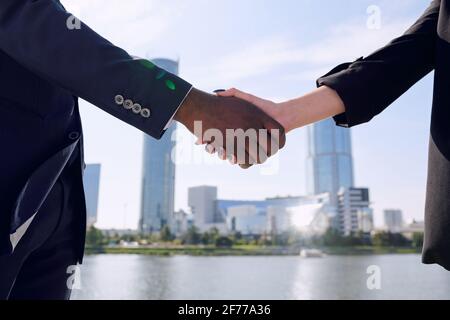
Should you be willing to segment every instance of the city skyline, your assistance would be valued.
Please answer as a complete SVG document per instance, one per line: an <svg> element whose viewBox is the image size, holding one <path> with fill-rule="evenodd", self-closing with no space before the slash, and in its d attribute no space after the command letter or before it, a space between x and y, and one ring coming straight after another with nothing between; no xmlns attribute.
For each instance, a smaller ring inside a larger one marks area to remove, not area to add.
<svg viewBox="0 0 450 320"><path fill-rule="evenodd" d="M315 87L315 79L340 63L353 60L371 52L402 33L422 13L428 1L351 1L345 10L338 3L331 1L283 1L282 5L268 1L237 2L177 1L172 2L131 0L125 9L118 1L95 0L90 2L77 2L63 1L67 8L78 10L81 18L102 35L137 56L162 56L182 59L181 75L199 88L210 92L214 89L235 86L264 97L279 101L301 95ZM429 75L384 113L369 124L352 129L355 169L355 184L370 187L377 226L381 225L383 208L401 207L406 220L423 220L426 177L426 152L429 134L429 120L432 90L432 75ZM210 162L202 147L192 147L193 140L184 128L178 127L178 149L190 157L177 157L177 176L175 208L187 210L187 188L198 185L219 185L221 199L263 199L268 197L306 194L305 186L306 128L289 134L287 146L274 163L280 167L276 175L263 175L258 167L244 172L226 163ZM87 162L102 163L102 189L99 201L99 227L137 227L140 209L140 185L143 137L140 133L82 101L81 110L84 124ZM382 11L382 26L378 31L366 28L368 5L378 5ZM255 17L251 28L244 26L245 17L250 14ZM237 36L230 31L229 22L241 31ZM200 162L184 161L199 157ZM138 33L140 37L129 37ZM267 24L268 19L274 23Z"/></svg>

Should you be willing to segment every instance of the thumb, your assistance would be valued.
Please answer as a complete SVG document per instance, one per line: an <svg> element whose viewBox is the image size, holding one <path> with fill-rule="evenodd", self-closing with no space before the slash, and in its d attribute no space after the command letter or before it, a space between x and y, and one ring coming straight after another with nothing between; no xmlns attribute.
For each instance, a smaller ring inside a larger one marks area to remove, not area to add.
<svg viewBox="0 0 450 320"><path fill-rule="evenodd" d="M235 88L231 88L226 90L220 89L213 92L218 96L225 97L233 97L242 92Z"/></svg>
<svg viewBox="0 0 450 320"><path fill-rule="evenodd" d="M257 104L263 101L263 100L253 95L235 88L233 88L223 91L219 91L215 93L219 96L226 97L235 97L246 101L251 103L255 105L259 105Z"/></svg>

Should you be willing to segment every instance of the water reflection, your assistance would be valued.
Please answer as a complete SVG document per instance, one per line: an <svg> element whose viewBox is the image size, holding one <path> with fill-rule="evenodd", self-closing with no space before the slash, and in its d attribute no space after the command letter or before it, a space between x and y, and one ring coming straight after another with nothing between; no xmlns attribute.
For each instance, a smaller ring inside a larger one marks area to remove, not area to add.
<svg viewBox="0 0 450 320"><path fill-rule="evenodd" d="M99 255L87 257L82 268L82 290L74 291L73 299L450 299L450 274L439 267L421 265L419 255L347 256L349 257L331 256L321 259L303 259L296 257L157 257L130 255ZM380 266L382 290L368 290L366 283L368 277L367 268L372 265Z"/></svg>

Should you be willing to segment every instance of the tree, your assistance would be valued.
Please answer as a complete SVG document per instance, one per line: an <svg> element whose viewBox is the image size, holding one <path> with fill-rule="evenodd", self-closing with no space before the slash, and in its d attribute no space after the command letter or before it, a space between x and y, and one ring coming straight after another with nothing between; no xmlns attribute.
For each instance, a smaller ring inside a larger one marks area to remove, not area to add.
<svg viewBox="0 0 450 320"><path fill-rule="evenodd" d="M412 239L412 243L413 247L418 248L416 249L421 249L423 246L424 238L424 234L420 232L415 232L417 233L413 233Z"/></svg>
<svg viewBox="0 0 450 320"><path fill-rule="evenodd" d="M201 234L199 232L198 228L194 226L193 226L188 229L188 231L183 235L182 240L182 242L185 244L189 244L194 245L198 244L201 242L202 238Z"/></svg>
<svg viewBox="0 0 450 320"><path fill-rule="evenodd" d="M277 234L272 237L272 245L277 246L287 246L288 244L290 235L289 231L286 231L280 234Z"/></svg>
<svg viewBox="0 0 450 320"><path fill-rule="evenodd" d="M98 229L93 226L91 226L88 230L86 234L86 244L92 246L101 246L104 244L104 240L105 238L102 232Z"/></svg>
<svg viewBox="0 0 450 320"><path fill-rule="evenodd" d="M323 245L328 246L337 246L344 245L344 238L339 232L339 231L333 228L329 228L325 233L322 238L323 242Z"/></svg>
<svg viewBox="0 0 450 320"><path fill-rule="evenodd" d="M226 237L218 237L215 241L215 246L219 248L231 248L233 246L233 242L230 238Z"/></svg>
<svg viewBox="0 0 450 320"><path fill-rule="evenodd" d="M233 236L234 236L235 240L241 240L243 237L241 232L240 231L236 231L238 232L235 232Z"/></svg>
<svg viewBox="0 0 450 320"><path fill-rule="evenodd" d="M122 235L119 239L120 241L131 242L135 242L139 241L139 237L137 235L129 234L126 234Z"/></svg>
<svg viewBox="0 0 450 320"><path fill-rule="evenodd" d="M411 245L411 241L406 238L401 234L386 232L381 232L374 235L373 240L373 245L376 246L380 246L389 247L393 246L402 247L410 246Z"/></svg>
<svg viewBox="0 0 450 320"><path fill-rule="evenodd" d="M160 232L160 240L164 242L169 242L173 240L174 238L172 234L169 226L168 225L164 225Z"/></svg>
<svg viewBox="0 0 450 320"><path fill-rule="evenodd" d="M220 237L220 233L219 230L216 227L212 228L208 231L202 234L202 241L204 245L214 244L216 240L216 239Z"/></svg>

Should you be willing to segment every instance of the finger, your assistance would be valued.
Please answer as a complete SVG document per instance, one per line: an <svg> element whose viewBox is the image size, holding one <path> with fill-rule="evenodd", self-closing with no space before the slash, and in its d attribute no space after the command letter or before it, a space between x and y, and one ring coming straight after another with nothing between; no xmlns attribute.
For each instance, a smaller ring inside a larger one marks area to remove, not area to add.
<svg viewBox="0 0 450 320"><path fill-rule="evenodd" d="M270 142L267 154L271 156L275 154L285 146L286 142L286 135L284 127L276 121L269 117L264 121L264 126L267 130L270 138Z"/></svg>
<svg viewBox="0 0 450 320"><path fill-rule="evenodd" d="M220 141L215 141L212 143L217 151L220 159L224 160L228 159L231 163L249 166L265 161L267 159L267 155L265 149L261 150L258 139L258 131L256 130L247 136L246 130L237 132L235 130L233 134L225 134L223 144L220 144ZM263 154L263 156L259 157L259 153ZM261 124L260 128L264 128ZM265 140L268 140L267 135Z"/></svg>
<svg viewBox="0 0 450 320"><path fill-rule="evenodd" d="M204 138L203 134L202 136L197 137L197 139L195 143L197 145L202 145L209 144L211 143L210 139L204 139Z"/></svg>
<svg viewBox="0 0 450 320"><path fill-rule="evenodd" d="M236 97L246 101L251 102L259 98L257 98L257 97L245 92L235 88L230 88L230 89L222 91L223 90L217 90L216 94L223 97Z"/></svg>
<svg viewBox="0 0 450 320"><path fill-rule="evenodd" d="M237 159L237 163L241 165L250 165L258 163L258 144L257 135L256 131L247 135L246 131L240 130L242 131L235 131L232 136L227 136L227 149L233 151Z"/></svg>
<svg viewBox="0 0 450 320"><path fill-rule="evenodd" d="M233 88L226 90L219 89L214 91L215 94L219 96L226 97L230 97L234 96L235 92L237 89Z"/></svg>
<svg viewBox="0 0 450 320"><path fill-rule="evenodd" d="M215 147L213 145L209 144L207 144L205 148L206 152L211 153L209 154L214 154L216 151Z"/></svg>
<svg viewBox="0 0 450 320"><path fill-rule="evenodd" d="M226 150L223 148L219 148L217 151L217 152L219 159L224 160L228 159L227 158Z"/></svg>
<svg viewBox="0 0 450 320"><path fill-rule="evenodd" d="M237 160L236 156L232 155L234 154L229 154L231 155L228 155L228 159L229 161L232 165L236 165L237 164Z"/></svg>
<svg viewBox="0 0 450 320"><path fill-rule="evenodd" d="M197 138L197 139L195 143L195 145L203 145L204 144L201 137Z"/></svg>
<svg viewBox="0 0 450 320"><path fill-rule="evenodd" d="M244 100L253 104L257 104L263 100L253 95L235 88L232 88L225 91L221 91L217 92L217 95L224 97L235 97Z"/></svg>
<svg viewBox="0 0 450 320"><path fill-rule="evenodd" d="M250 137L248 140L248 142L246 144L246 149L248 156L249 154L249 159L248 164L256 164L260 163L259 158L259 151L260 147L259 146L258 139L254 137Z"/></svg>
<svg viewBox="0 0 450 320"><path fill-rule="evenodd" d="M271 155L271 136L266 128L265 129L259 130L258 137L258 163L261 164L265 163Z"/></svg>

